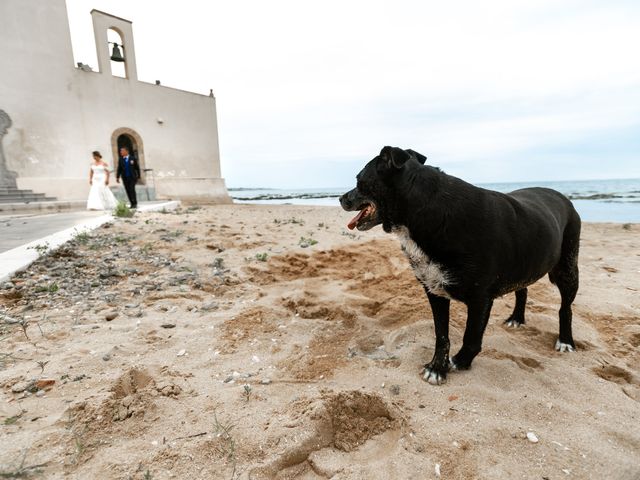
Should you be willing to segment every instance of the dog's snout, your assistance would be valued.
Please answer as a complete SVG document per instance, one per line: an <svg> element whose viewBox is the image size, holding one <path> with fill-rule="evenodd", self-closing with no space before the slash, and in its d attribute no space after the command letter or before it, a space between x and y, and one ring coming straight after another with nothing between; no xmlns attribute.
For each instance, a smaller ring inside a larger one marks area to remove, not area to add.
<svg viewBox="0 0 640 480"><path fill-rule="evenodd" d="M352 192L348 192L339 197L339 199L340 203L343 209L348 210L352 209L353 207L353 203L350 198L350 193Z"/></svg>

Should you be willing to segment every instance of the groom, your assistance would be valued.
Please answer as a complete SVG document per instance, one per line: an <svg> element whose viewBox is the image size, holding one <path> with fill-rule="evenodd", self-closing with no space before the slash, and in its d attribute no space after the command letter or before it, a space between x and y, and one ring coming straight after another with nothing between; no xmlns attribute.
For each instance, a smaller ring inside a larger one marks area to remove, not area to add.
<svg viewBox="0 0 640 480"><path fill-rule="evenodd" d="M132 208L137 208L137 200L135 186L140 176L140 168L135 158L131 156L128 148L124 146L120 148L119 154L120 153L117 170L116 179L119 184L121 176L122 177L124 186Z"/></svg>

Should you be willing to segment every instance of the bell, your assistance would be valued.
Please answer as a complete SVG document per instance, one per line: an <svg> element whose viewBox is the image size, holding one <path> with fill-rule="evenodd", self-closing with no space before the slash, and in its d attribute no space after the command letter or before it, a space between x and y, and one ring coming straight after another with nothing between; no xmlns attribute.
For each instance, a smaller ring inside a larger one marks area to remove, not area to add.
<svg viewBox="0 0 640 480"><path fill-rule="evenodd" d="M119 62L124 62L125 60L120 51L118 44L114 42L113 45L112 54L110 58L112 61Z"/></svg>

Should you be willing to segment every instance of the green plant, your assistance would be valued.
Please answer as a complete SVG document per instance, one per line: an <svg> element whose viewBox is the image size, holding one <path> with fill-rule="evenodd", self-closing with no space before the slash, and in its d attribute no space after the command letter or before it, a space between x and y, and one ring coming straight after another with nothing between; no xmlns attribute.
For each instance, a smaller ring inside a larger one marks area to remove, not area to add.
<svg viewBox="0 0 640 480"><path fill-rule="evenodd" d="M74 441L74 443L76 451L76 462L81 457L85 450L85 445L81 437L79 436L75 436Z"/></svg>
<svg viewBox="0 0 640 480"><path fill-rule="evenodd" d="M216 257L213 262L212 264L213 268L218 269L223 269L224 267L224 259L221 257Z"/></svg>
<svg viewBox="0 0 640 480"><path fill-rule="evenodd" d="M265 262L268 258L268 254L265 252L261 252L263 253L257 253L255 256L255 258L259 261Z"/></svg>
<svg viewBox="0 0 640 480"><path fill-rule="evenodd" d="M47 285L39 285L34 288L35 293L41 293L45 292L54 293L58 291L59 287L57 283L54 282Z"/></svg>
<svg viewBox="0 0 640 480"><path fill-rule="evenodd" d="M44 370L46 366L49 362L50 361L38 361L36 362L41 369L41 376L44 372Z"/></svg>
<svg viewBox="0 0 640 480"><path fill-rule="evenodd" d="M121 201L119 201L116 206L113 212L113 215L117 217L125 218L129 218L133 217L134 213L126 204L125 202Z"/></svg>
<svg viewBox="0 0 640 480"><path fill-rule="evenodd" d="M300 239L298 243L302 248L306 248L310 246L312 246L318 243L318 241L312 238L300 237Z"/></svg>
<svg viewBox="0 0 640 480"><path fill-rule="evenodd" d="M214 432L218 438L222 441L222 445L221 452L226 459L232 463L233 468L231 478L235 478L236 465L235 444L235 440L230 433L235 425L231 423L224 424L219 421L215 409L214 411Z"/></svg>
<svg viewBox="0 0 640 480"><path fill-rule="evenodd" d="M25 463L28 450L25 449L21 459L17 465L18 466L13 467L8 470L4 469L0 470L0 478L14 479L17 478L25 478L33 474L39 474L43 472L39 469L47 464L45 463L28 466Z"/></svg>
<svg viewBox="0 0 640 480"><path fill-rule="evenodd" d="M243 384L243 392L242 394L245 399L246 402L249 402L252 392L252 388L249 384L245 384L244 386Z"/></svg>
<svg viewBox="0 0 640 480"><path fill-rule="evenodd" d="M74 240L78 243L84 245L86 245L91 237L87 231L83 231L81 232L77 232L74 237Z"/></svg>
<svg viewBox="0 0 640 480"><path fill-rule="evenodd" d="M50 248L50 246L48 242L43 243L45 244L37 244L31 247L27 247L30 249L33 249L37 251L37 252L40 258L41 257L45 255L49 252Z"/></svg>
<svg viewBox="0 0 640 480"><path fill-rule="evenodd" d="M297 224L302 226L305 223L304 220L296 218L297 217L290 217L292 218L280 220L282 219L274 219L274 223L278 225L291 224Z"/></svg>
<svg viewBox="0 0 640 480"><path fill-rule="evenodd" d="M3 421L4 425L12 425L16 423L22 417L25 412L26 414L26 410L22 410L19 414L8 417Z"/></svg>

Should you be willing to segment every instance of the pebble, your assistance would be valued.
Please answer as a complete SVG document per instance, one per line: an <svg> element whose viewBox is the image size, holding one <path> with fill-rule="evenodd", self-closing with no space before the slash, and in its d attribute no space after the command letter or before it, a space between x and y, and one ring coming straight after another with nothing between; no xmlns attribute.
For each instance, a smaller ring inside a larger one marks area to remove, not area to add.
<svg viewBox="0 0 640 480"><path fill-rule="evenodd" d="M109 361L111 359L111 355L107 353L102 356L102 359L105 361Z"/></svg>
<svg viewBox="0 0 640 480"><path fill-rule="evenodd" d="M259 382L263 385L268 385L272 383L271 379L266 378L260 381L262 382Z"/></svg>
<svg viewBox="0 0 640 480"><path fill-rule="evenodd" d="M39 390L36 392L36 396L39 397L43 397L45 395L45 391L43 390Z"/></svg>
<svg viewBox="0 0 640 480"><path fill-rule="evenodd" d="M200 307L200 310L205 311L209 311L214 310L218 308L218 303L214 301L213 301L202 304Z"/></svg>
<svg viewBox="0 0 640 480"><path fill-rule="evenodd" d="M529 431L526 435L528 440L533 443L538 443L539 441L538 437L533 432Z"/></svg>
<svg viewBox="0 0 640 480"><path fill-rule="evenodd" d="M437 477L440 477L441 475L440 465L441 464L437 463L435 465L435 473Z"/></svg>
<svg viewBox="0 0 640 480"><path fill-rule="evenodd" d="M115 319L118 315L118 313L116 312L110 312L105 315L105 320L107 321L111 321Z"/></svg>
<svg viewBox="0 0 640 480"><path fill-rule="evenodd" d="M161 323L161 328L170 329L177 327L175 323L163 323L162 325Z"/></svg>
<svg viewBox="0 0 640 480"><path fill-rule="evenodd" d="M232 374L229 375L225 378L224 383L232 383L237 379L239 379L243 375L236 371L233 371Z"/></svg>
<svg viewBox="0 0 640 480"><path fill-rule="evenodd" d="M181 349L177 354L178 357L181 357L186 355L186 351L185 349Z"/></svg>
<svg viewBox="0 0 640 480"><path fill-rule="evenodd" d="M11 387L12 394L13 393L21 393L29 388L30 384L30 382L19 382L15 384Z"/></svg>

